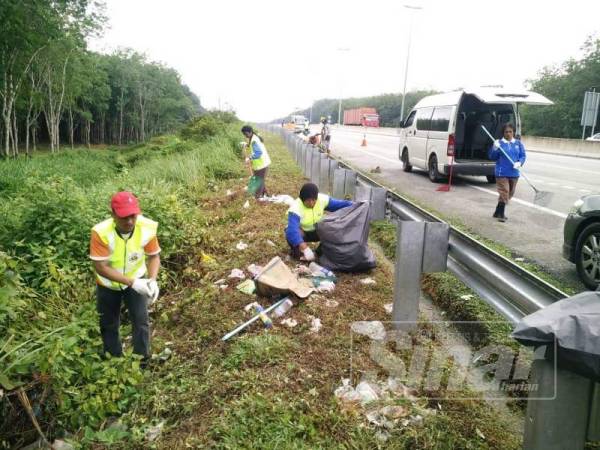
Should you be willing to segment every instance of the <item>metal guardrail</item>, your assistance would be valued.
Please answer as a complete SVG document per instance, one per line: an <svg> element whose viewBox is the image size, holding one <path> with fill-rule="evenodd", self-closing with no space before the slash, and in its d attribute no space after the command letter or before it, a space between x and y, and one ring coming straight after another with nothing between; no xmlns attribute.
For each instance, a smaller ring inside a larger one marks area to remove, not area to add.
<svg viewBox="0 0 600 450"><path fill-rule="evenodd" d="M539 277L516 264L460 230L451 226L447 269L469 287L500 314L514 323L518 322L522 317L548 305L567 296L566 294ZM384 186L342 161L329 157L338 163L339 168L344 168L355 174L356 184L361 185L382 188L387 191L386 210L391 219L419 221L445 222L400 194ZM306 164L300 155L319 153L317 148L307 143L299 136L289 132L276 125L263 125L262 128L281 135L284 139L287 146L303 169L305 174L311 174L312 164Z"/></svg>

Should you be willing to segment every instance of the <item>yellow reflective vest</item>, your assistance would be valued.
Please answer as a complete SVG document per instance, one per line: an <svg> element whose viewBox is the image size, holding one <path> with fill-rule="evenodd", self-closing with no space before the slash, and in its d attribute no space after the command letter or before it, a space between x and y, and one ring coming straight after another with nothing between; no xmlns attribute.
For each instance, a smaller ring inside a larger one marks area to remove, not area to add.
<svg viewBox="0 0 600 450"><path fill-rule="evenodd" d="M325 213L325 209L329 203L329 195L319 193L317 200L313 208L307 208L299 197L297 198L292 206L291 205L286 214L293 213L300 217L300 226L303 231L315 231L315 225L320 222Z"/></svg>
<svg viewBox="0 0 600 450"><path fill-rule="evenodd" d="M251 159L251 163L253 171L257 171L269 166L271 162L269 155L264 144L259 137L255 133L250 140L248 148L251 156L254 151L254 144L257 144L261 151L262 152L259 158L255 159Z"/></svg>
<svg viewBox="0 0 600 450"><path fill-rule="evenodd" d="M121 272L127 277L134 279L141 278L146 275L146 258L144 247L156 236L158 223L138 214L134 230L129 238L125 240L118 234L114 219L110 218L94 226L92 230L96 232L100 238L108 247L110 251L109 262L110 267ZM98 284L105 287L115 290L123 290L128 286L113 281L96 274Z"/></svg>

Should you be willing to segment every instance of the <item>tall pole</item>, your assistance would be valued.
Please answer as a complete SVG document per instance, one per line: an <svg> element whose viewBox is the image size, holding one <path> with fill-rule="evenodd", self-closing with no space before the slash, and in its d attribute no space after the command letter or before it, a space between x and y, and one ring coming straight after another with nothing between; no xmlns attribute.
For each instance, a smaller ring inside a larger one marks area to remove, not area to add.
<svg viewBox="0 0 600 450"><path fill-rule="evenodd" d="M337 126L339 127L342 123L341 111L342 103L342 84L340 81L340 94L338 106L338 121ZM346 52L350 50L350 48L338 48L337 51L342 52ZM341 64L337 66L341 68Z"/></svg>
<svg viewBox="0 0 600 450"><path fill-rule="evenodd" d="M400 123L402 123L404 116L404 110L406 91L408 71L409 66L410 52L412 31L414 15L414 13L411 13L411 17L410 21L409 30L408 40L407 53L405 67L404 82L402 98L401 105L401 110ZM419 10L424 9L421 7L414 6L408 5L403 5L405 8L413 10Z"/></svg>

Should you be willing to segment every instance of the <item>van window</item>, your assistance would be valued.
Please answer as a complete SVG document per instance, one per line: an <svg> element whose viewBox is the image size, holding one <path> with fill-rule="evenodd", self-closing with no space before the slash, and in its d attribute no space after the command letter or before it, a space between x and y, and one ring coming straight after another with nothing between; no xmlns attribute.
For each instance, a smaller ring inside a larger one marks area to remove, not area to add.
<svg viewBox="0 0 600 450"><path fill-rule="evenodd" d="M416 113L416 111L412 111L404 123L403 127L406 128L412 126Z"/></svg>
<svg viewBox="0 0 600 450"><path fill-rule="evenodd" d="M430 108L424 108L417 110L416 121L416 129L425 131L430 130L431 124L431 119L433 108L429 107Z"/></svg>
<svg viewBox="0 0 600 450"><path fill-rule="evenodd" d="M430 130L433 131L447 132L448 131L450 119L452 111L452 106L447 106L445 107L436 107L433 113L431 120L431 126Z"/></svg>

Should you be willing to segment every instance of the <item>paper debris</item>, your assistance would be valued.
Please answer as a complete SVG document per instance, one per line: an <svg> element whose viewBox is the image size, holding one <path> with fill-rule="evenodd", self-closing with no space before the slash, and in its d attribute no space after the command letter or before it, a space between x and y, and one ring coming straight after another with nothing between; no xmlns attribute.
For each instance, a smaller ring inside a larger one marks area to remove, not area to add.
<svg viewBox="0 0 600 450"><path fill-rule="evenodd" d="M248 279L238 285L237 285L236 289L244 293L249 295L253 295L254 294L256 290L256 286L253 280Z"/></svg>
<svg viewBox="0 0 600 450"><path fill-rule="evenodd" d="M285 325L290 328L297 326L297 321L291 318L287 318L279 322L283 325Z"/></svg>
<svg viewBox="0 0 600 450"><path fill-rule="evenodd" d="M236 268L234 268L229 275L228 278L232 279L233 278L242 279L242 280L246 278L246 277L245 273L241 270Z"/></svg>
<svg viewBox="0 0 600 450"><path fill-rule="evenodd" d="M262 266L259 266L255 264L250 264L247 268L248 272L254 277L258 276L258 275L262 270Z"/></svg>
<svg viewBox="0 0 600 450"><path fill-rule="evenodd" d="M459 297L463 300L469 300L475 297L471 294L467 294Z"/></svg>
<svg viewBox="0 0 600 450"><path fill-rule="evenodd" d="M393 310L393 303L388 303L384 305L384 310L385 308L386 313L391 314Z"/></svg>
<svg viewBox="0 0 600 450"><path fill-rule="evenodd" d="M364 285L372 285L376 284L376 281L373 279L369 277L360 280L360 283Z"/></svg>
<svg viewBox="0 0 600 450"><path fill-rule="evenodd" d="M232 191L229 189L227 189L226 194L226 196L231 196L233 195L233 191Z"/></svg>
<svg viewBox="0 0 600 450"><path fill-rule="evenodd" d="M242 251L246 249L247 249L248 246L249 245L241 241L236 245L236 249Z"/></svg>
<svg viewBox="0 0 600 450"><path fill-rule="evenodd" d="M160 435L164 426L164 421L163 421L154 426L150 427L146 430L145 437L147 440L151 442L157 439Z"/></svg>
<svg viewBox="0 0 600 450"><path fill-rule="evenodd" d="M311 319L311 323L310 332L313 333L318 333L322 327L321 319L313 317Z"/></svg>
<svg viewBox="0 0 600 450"><path fill-rule="evenodd" d="M249 200L245 200L247 201L243 204L243 207L244 209L248 209L250 206Z"/></svg>
<svg viewBox="0 0 600 450"><path fill-rule="evenodd" d="M270 247L275 247L276 245L275 243L268 239L266 241L267 245L272 246Z"/></svg>

